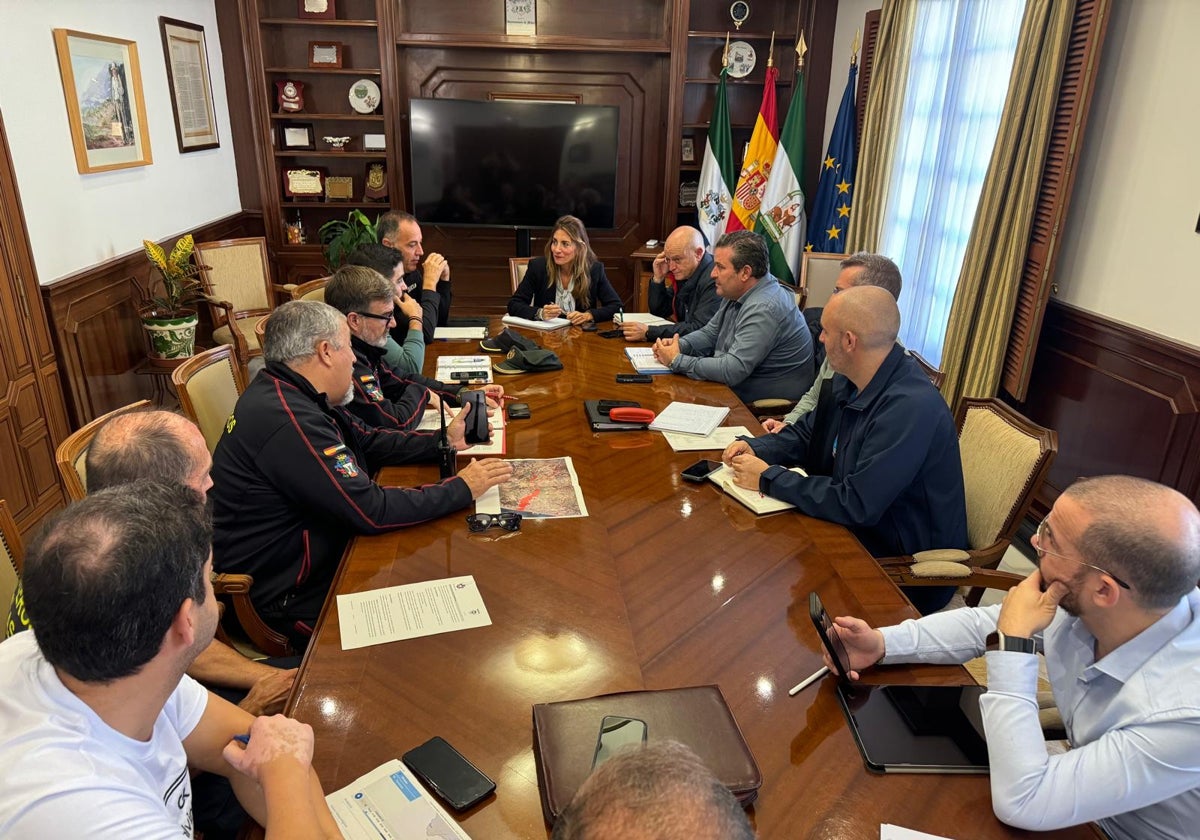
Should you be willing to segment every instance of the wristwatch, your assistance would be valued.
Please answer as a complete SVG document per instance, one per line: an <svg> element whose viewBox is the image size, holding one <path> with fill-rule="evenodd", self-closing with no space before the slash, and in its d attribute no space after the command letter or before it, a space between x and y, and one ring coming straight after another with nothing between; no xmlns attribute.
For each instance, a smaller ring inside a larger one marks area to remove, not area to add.
<svg viewBox="0 0 1200 840"><path fill-rule="evenodd" d="M999 640L999 650L1032 654L1037 652L1035 639L1026 637L1006 636L1003 632L997 631Z"/></svg>

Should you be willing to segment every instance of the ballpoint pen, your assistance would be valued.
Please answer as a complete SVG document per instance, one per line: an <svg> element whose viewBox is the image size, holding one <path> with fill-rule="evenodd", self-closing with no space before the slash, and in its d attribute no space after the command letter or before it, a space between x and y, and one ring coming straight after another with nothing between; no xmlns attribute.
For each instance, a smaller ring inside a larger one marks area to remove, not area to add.
<svg viewBox="0 0 1200 840"><path fill-rule="evenodd" d="M828 666L823 667L793 687L788 692L789 696L794 696L807 687L829 673Z"/></svg>

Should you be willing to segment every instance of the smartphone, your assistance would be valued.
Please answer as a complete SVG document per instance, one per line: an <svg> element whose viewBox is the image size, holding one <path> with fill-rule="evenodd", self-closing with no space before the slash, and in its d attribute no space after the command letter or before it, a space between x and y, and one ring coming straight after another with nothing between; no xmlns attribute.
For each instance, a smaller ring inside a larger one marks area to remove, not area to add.
<svg viewBox="0 0 1200 840"><path fill-rule="evenodd" d="M401 756L403 763L424 783L427 788L457 811L464 811L494 792L496 784L481 772L446 741L436 736Z"/></svg>
<svg viewBox="0 0 1200 840"><path fill-rule="evenodd" d="M648 374L629 374L621 373L616 375L616 382L621 383L653 383L653 376Z"/></svg>
<svg viewBox="0 0 1200 840"><path fill-rule="evenodd" d="M597 410L600 414L608 416L613 408L626 407L632 407L636 408L641 407L639 402L626 400L610 400L600 399L597 404Z"/></svg>
<svg viewBox="0 0 1200 840"><path fill-rule="evenodd" d="M507 417L510 419L530 419L531 415L530 406L526 403L509 403L507 410Z"/></svg>
<svg viewBox="0 0 1200 840"><path fill-rule="evenodd" d="M812 592L809 597L810 617L815 626L824 646L835 666L834 675L841 679L845 679L850 660L846 650L840 638L833 629L833 623L816 592Z"/></svg>
<svg viewBox="0 0 1200 840"><path fill-rule="evenodd" d="M643 720L619 716L605 716L602 721L596 744L592 765L593 770L613 756L618 750L631 744L644 744L647 739L647 726Z"/></svg>
<svg viewBox="0 0 1200 840"><path fill-rule="evenodd" d="M600 337L608 339L623 337L623 332L621 328L609 329L611 330L598 331L597 333Z"/></svg>
<svg viewBox="0 0 1200 840"><path fill-rule="evenodd" d="M721 462L719 461L705 459L699 461L682 471L682 476L685 480L697 482L702 482L711 474L721 467Z"/></svg>
<svg viewBox="0 0 1200 840"><path fill-rule="evenodd" d="M588 322L584 322L581 326L582 331L587 332L597 332L597 324L593 321Z"/></svg>

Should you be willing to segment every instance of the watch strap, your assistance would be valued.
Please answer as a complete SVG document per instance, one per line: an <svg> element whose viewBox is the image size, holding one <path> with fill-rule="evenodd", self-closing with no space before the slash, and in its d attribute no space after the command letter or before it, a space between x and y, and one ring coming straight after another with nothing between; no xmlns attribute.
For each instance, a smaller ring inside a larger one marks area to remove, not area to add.
<svg viewBox="0 0 1200 840"><path fill-rule="evenodd" d="M1037 647L1035 639L1027 637L1008 636L998 630L999 650L1006 651L1033 654L1037 653Z"/></svg>

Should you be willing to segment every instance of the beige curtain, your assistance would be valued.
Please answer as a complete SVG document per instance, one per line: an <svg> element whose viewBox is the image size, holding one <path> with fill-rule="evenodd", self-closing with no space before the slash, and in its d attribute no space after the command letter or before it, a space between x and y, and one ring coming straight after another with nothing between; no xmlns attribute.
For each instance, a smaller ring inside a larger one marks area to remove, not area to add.
<svg viewBox="0 0 1200 840"><path fill-rule="evenodd" d="M880 28L876 44L866 108L854 190L855 202L847 235L847 253L863 250L876 252L889 188L898 127L903 107L916 17L917 4L908 0L885 0L880 14Z"/></svg>
<svg viewBox="0 0 1200 840"><path fill-rule="evenodd" d="M997 393L1051 126L1057 100L1060 76L1076 3L1065 0L1027 0L1006 101L949 316L942 363L946 376L941 392L952 409L962 396L991 397Z"/></svg>

